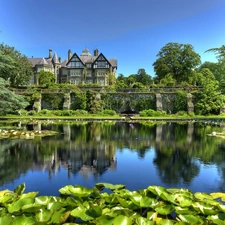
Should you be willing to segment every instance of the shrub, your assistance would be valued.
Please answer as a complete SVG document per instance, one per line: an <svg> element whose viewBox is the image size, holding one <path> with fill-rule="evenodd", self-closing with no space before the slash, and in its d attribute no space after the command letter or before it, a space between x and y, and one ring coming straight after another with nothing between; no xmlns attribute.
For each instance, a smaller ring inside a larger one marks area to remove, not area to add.
<svg viewBox="0 0 225 225"><path fill-rule="evenodd" d="M107 115L111 115L112 116L116 115L116 112L113 110L107 109L103 111L103 114Z"/></svg>
<svg viewBox="0 0 225 225"><path fill-rule="evenodd" d="M164 111L156 111L152 109L147 110L140 111L140 113L139 113L141 117L156 117L165 116L168 114Z"/></svg>

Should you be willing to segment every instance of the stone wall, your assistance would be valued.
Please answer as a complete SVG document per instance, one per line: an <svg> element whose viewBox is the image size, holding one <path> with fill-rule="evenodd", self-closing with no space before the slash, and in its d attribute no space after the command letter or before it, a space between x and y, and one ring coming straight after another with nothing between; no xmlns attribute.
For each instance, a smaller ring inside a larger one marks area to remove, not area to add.
<svg viewBox="0 0 225 225"><path fill-rule="evenodd" d="M174 101L177 93L127 93L129 92L124 93L120 93L114 92L116 93L107 93L107 99L105 93L98 93L99 99L104 99L107 109L107 104L114 110L119 113L126 111L136 111L136 107L141 101L146 107L146 103L148 109L153 109L159 111L165 111L168 113L172 113L174 108ZM59 109L67 110L71 108L71 105L74 105L78 100L72 94L67 92L63 95L61 93L61 98L62 103ZM35 108L38 112L42 109L50 109L49 102L47 105L45 96L44 100L40 93L40 97L35 100L34 105ZM187 92L187 112L194 112L194 105L192 99L192 94ZM44 95L46 96L46 92Z"/></svg>

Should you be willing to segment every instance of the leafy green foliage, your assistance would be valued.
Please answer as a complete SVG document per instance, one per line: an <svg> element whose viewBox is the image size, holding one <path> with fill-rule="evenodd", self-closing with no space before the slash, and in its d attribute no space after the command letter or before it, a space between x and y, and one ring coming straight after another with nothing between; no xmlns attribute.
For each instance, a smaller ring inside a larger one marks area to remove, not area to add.
<svg viewBox="0 0 225 225"><path fill-rule="evenodd" d="M51 83L55 83L56 79L55 75L52 73L48 71L41 70L38 74L38 79L39 85L46 85L44 86L51 84Z"/></svg>
<svg viewBox="0 0 225 225"><path fill-rule="evenodd" d="M187 111L187 93L182 91L178 91L176 94L174 101L174 113L176 113L180 111Z"/></svg>
<svg viewBox="0 0 225 225"><path fill-rule="evenodd" d="M33 74L32 70L32 66L25 55L23 55L13 47L7 46L9 45L0 44L0 77L1 77L6 80L9 80L11 86L15 86L28 84Z"/></svg>
<svg viewBox="0 0 225 225"><path fill-rule="evenodd" d="M219 114L220 110L223 106L225 101L225 99L224 95L222 95L217 91L218 87L218 82L215 78L211 71L205 68L200 71L201 73L200 81L202 85L203 89L203 90L197 92L196 96L197 102L195 105L195 110L196 114L204 115L215 114Z"/></svg>
<svg viewBox="0 0 225 225"><path fill-rule="evenodd" d="M156 111L152 109L148 109L150 110L146 110L140 111L140 116L143 117L154 117L165 116L166 114L166 112L164 111Z"/></svg>
<svg viewBox="0 0 225 225"><path fill-rule="evenodd" d="M193 69L197 67L201 63L200 59L200 55L195 52L193 46L189 44L168 43L161 49L157 55L158 59L153 63L154 69L156 73L158 82L159 81L167 76L165 75L171 74L173 78L174 79L179 83L183 81L189 81L189 77L194 75L193 74Z"/></svg>
<svg viewBox="0 0 225 225"><path fill-rule="evenodd" d="M10 83L6 81L0 77L0 106L1 104L0 111L0 115L5 115L9 113L14 113L18 110L25 108L29 103L25 101L24 97L20 95L18 95L8 89L7 87L9 84Z"/></svg>
<svg viewBox="0 0 225 225"><path fill-rule="evenodd" d="M25 184L22 184L15 189L14 192L7 190L0 191L0 223L5 225L18 224L63 224L67 225L71 224L102 224L106 225L121 224L131 225L136 224L148 225L157 224L181 225L188 224L223 224L225 218L224 197L225 193L213 193L209 194L203 193L193 193L186 189L167 189L160 186L150 186L146 189L135 191L126 190L124 185L115 185L107 183L98 183L92 188L88 188L78 185L74 186L70 185L64 187L59 190L61 197L47 196L37 196L37 192L32 192L24 194ZM110 189L112 193L104 192L105 189Z"/></svg>

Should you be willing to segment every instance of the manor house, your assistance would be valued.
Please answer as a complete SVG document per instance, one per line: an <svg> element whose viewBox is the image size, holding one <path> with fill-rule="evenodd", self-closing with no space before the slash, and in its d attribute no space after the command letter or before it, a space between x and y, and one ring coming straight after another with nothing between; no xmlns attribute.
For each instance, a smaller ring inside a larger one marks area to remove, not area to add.
<svg viewBox="0 0 225 225"><path fill-rule="evenodd" d="M48 71L52 72L56 77L57 83L85 84L99 84L102 86L106 86L110 84L110 76L116 76L117 64L117 59L111 58L112 59L106 58L101 52L100 55L98 49L94 49L94 55L92 55L86 47L82 52L80 56L76 53L72 54L71 50L68 50L68 57L65 61L61 61L61 57L58 57L56 53L52 56L52 51L53 50L49 49L49 56L46 58L29 58L29 60L32 64L34 73L34 75L31 81L31 84L38 84L38 74L41 70Z"/></svg>

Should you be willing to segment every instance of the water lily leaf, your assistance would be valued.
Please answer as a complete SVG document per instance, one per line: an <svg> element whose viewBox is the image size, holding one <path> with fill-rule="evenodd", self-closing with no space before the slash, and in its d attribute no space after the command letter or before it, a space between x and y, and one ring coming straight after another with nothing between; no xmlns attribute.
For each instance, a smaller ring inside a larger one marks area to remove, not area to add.
<svg viewBox="0 0 225 225"><path fill-rule="evenodd" d="M98 188L100 187L104 187L107 188L111 190L117 190L125 188L125 185L119 184L114 185L109 183L98 183L94 186Z"/></svg>
<svg viewBox="0 0 225 225"><path fill-rule="evenodd" d="M146 196L143 196L135 194L135 195L132 196L131 201L135 204L141 207L152 207L152 208L156 205L158 201L156 199L150 198Z"/></svg>
<svg viewBox="0 0 225 225"><path fill-rule="evenodd" d="M135 219L135 224L140 225L153 225L156 223L152 221L150 221L147 219L139 216L139 217Z"/></svg>
<svg viewBox="0 0 225 225"><path fill-rule="evenodd" d="M120 225L118 224L123 225L132 225L132 221L131 218L128 217L123 215L121 215L117 216L115 219L114 217L113 224L117 225L116 224Z"/></svg>
<svg viewBox="0 0 225 225"><path fill-rule="evenodd" d="M105 201L106 202L110 204L114 204L112 205L117 204L118 204L119 201L118 200L117 195L113 194L109 195L107 195L104 197Z"/></svg>
<svg viewBox="0 0 225 225"><path fill-rule="evenodd" d="M121 197L118 196L117 199L121 206L127 208L128 208L131 202L131 201L126 200Z"/></svg>
<svg viewBox="0 0 225 225"><path fill-rule="evenodd" d="M89 196L92 192L92 189L81 186L75 185L77 186L72 187L74 186L69 186L69 190L72 195L80 197L85 197Z"/></svg>
<svg viewBox="0 0 225 225"><path fill-rule="evenodd" d="M65 186L59 189L59 192L64 195L71 195L70 188L74 186L70 185L66 185L68 186Z"/></svg>
<svg viewBox="0 0 225 225"><path fill-rule="evenodd" d="M150 220L155 221L153 220L157 217L158 213L154 211L148 211L147 214L147 219Z"/></svg>
<svg viewBox="0 0 225 225"><path fill-rule="evenodd" d="M193 199L185 196L185 195L180 194L176 194L175 196L177 204L178 202L180 206L183 207L188 207L192 205L193 203Z"/></svg>
<svg viewBox="0 0 225 225"><path fill-rule="evenodd" d="M28 192L30 193L22 194L20 197L20 199L25 198L35 198L37 196L38 192Z"/></svg>
<svg viewBox="0 0 225 225"><path fill-rule="evenodd" d="M0 203L11 203L17 198L16 194L10 193L9 193L5 194L5 195L0 197Z"/></svg>
<svg viewBox="0 0 225 225"><path fill-rule="evenodd" d="M63 208L58 211L54 211L54 212L49 223L52 224L60 224L65 221L68 217L70 213L71 212L65 212L65 209Z"/></svg>
<svg viewBox="0 0 225 225"><path fill-rule="evenodd" d="M204 220L199 216L195 215L189 215L191 214L187 215L186 214L184 215L178 215L178 217L181 221L186 222L190 224L204 224Z"/></svg>
<svg viewBox="0 0 225 225"><path fill-rule="evenodd" d="M218 213L218 209L217 211L214 206L209 205L203 202L194 202L196 203L192 204L193 208L198 212L200 212L205 215L214 215Z"/></svg>
<svg viewBox="0 0 225 225"><path fill-rule="evenodd" d="M37 221L42 222L46 222L50 220L52 215L52 212L46 210L42 211L42 209L40 212L35 215L36 222Z"/></svg>
<svg viewBox="0 0 225 225"><path fill-rule="evenodd" d="M35 221L34 220L34 219L30 217L27 217L24 215L20 216L17 216L14 218L13 225L33 225Z"/></svg>
<svg viewBox="0 0 225 225"><path fill-rule="evenodd" d="M14 190L14 192L18 194L19 195L23 194L23 192L24 192L26 187L25 183L20 184L22 185L17 186Z"/></svg>
<svg viewBox="0 0 225 225"><path fill-rule="evenodd" d="M224 225L225 218L225 214L223 213L218 213L220 214L208 216L207 219L207 220L211 220L214 224L223 225Z"/></svg>
<svg viewBox="0 0 225 225"><path fill-rule="evenodd" d="M208 199L212 199L214 198L210 195L206 193L197 192L194 194L195 198L196 198L200 200Z"/></svg>
<svg viewBox="0 0 225 225"><path fill-rule="evenodd" d="M209 205L215 206L219 206L221 203L219 201L212 199L213 200L208 199L204 199L204 202Z"/></svg>
<svg viewBox="0 0 225 225"><path fill-rule="evenodd" d="M12 213L20 211L21 208L25 205L33 204L34 202L34 198L25 198L21 199L17 200L19 201L13 202L11 205L10 203L8 209L9 213Z"/></svg>
<svg viewBox="0 0 225 225"><path fill-rule="evenodd" d="M60 202L50 202L49 204L48 202L47 208L48 210L55 211L60 209L64 207L66 205Z"/></svg>
<svg viewBox="0 0 225 225"><path fill-rule="evenodd" d="M167 197L169 193L167 191L164 187L158 186L150 186L149 185L148 190L157 196L158 196L164 200L167 200Z"/></svg>
<svg viewBox="0 0 225 225"><path fill-rule="evenodd" d="M13 221L13 219L11 215L7 215L3 217L0 217L0 224L5 225L11 225Z"/></svg>
<svg viewBox="0 0 225 225"><path fill-rule="evenodd" d="M84 221L87 221L93 219L92 217L86 214L86 210L84 206L80 205L78 207L71 211L71 215L74 217L79 218Z"/></svg>
<svg viewBox="0 0 225 225"><path fill-rule="evenodd" d="M0 197L3 196L8 193L13 193L7 189L6 190L0 191Z"/></svg>
<svg viewBox="0 0 225 225"><path fill-rule="evenodd" d="M218 207L222 212L225 212L225 205L219 204Z"/></svg>
<svg viewBox="0 0 225 225"><path fill-rule="evenodd" d="M40 209L44 207L41 205L29 204L22 207L22 209L23 212L36 212L40 210Z"/></svg>
<svg viewBox="0 0 225 225"><path fill-rule="evenodd" d="M166 205L158 207L157 208L156 206L155 211L162 215L167 215L171 214L174 210L174 206L172 205Z"/></svg>
<svg viewBox="0 0 225 225"><path fill-rule="evenodd" d="M70 197L69 196L66 200L66 201L68 204L69 205L73 207L77 207L78 206L78 202L74 199Z"/></svg>
<svg viewBox="0 0 225 225"><path fill-rule="evenodd" d="M102 210L99 206L95 205L91 204L93 205L90 205L90 207L86 212L86 214L94 218L100 217L102 214Z"/></svg>
<svg viewBox="0 0 225 225"><path fill-rule="evenodd" d="M213 193L209 194L214 198L212 199L216 199L220 198L222 198L220 199L225 198L225 193L221 193L217 192L219 193Z"/></svg>
<svg viewBox="0 0 225 225"><path fill-rule="evenodd" d="M108 215L104 215L99 218L97 220L98 223L97 224L112 225L113 225L113 223L114 217L112 217Z"/></svg>
<svg viewBox="0 0 225 225"><path fill-rule="evenodd" d="M173 225L174 223L174 222L168 219L164 219L160 220L160 223L158 224L163 225Z"/></svg>
<svg viewBox="0 0 225 225"><path fill-rule="evenodd" d="M35 204L38 205L47 205L51 198L52 197L46 196L39 196L35 198Z"/></svg>
<svg viewBox="0 0 225 225"><path fill-rule="evenodd" d="M177 214L192 214L193 212L194 211L186 207L175 206L175 210Z"/></svg>

